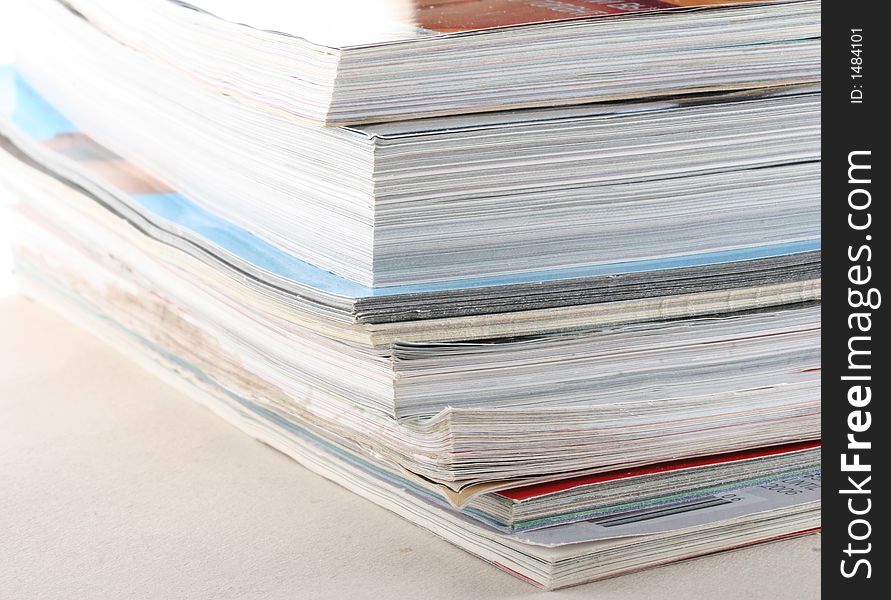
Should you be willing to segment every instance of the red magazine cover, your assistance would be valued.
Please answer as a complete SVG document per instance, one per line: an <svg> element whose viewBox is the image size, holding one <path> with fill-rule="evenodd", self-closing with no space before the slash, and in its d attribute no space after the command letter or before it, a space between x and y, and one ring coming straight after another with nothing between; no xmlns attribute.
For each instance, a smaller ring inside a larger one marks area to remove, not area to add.
<svg viewBox="0 0 891 600"><path fill-rule="evenodd" d="M421 28L442 33L448 33L552 21L668 10L682 8L693 8L757 2L759 0L640 0L627 2L604 0L439 0L435 2L415 2L415 21Z"/></svg>
<svg viewBox="0 0 891 600"><path fill-rule="evenodd" d="M714 465L802 451L820 447L820 440L755 449L725 454L698 457L650 465L630 469L583 476L502 490L496 493L512 500L519 501L564 491L581 486L660 473Z"/></svg>

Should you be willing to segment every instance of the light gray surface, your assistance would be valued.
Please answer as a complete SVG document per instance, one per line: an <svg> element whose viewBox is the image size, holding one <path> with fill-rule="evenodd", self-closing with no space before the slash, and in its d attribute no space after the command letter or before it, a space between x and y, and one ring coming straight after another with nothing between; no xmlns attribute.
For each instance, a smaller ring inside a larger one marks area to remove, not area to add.
<svg viewBox="0 0 891 600"><path fill-rule="evenodd" d="M149 375L106 346L28 299L0 298L0 599L228 598L522 598L545 594L310 472L279 453L247 437ZM646 599L805 599L819 597L819 536L807 537L713 556L548 594L548 598Z"/></svg>

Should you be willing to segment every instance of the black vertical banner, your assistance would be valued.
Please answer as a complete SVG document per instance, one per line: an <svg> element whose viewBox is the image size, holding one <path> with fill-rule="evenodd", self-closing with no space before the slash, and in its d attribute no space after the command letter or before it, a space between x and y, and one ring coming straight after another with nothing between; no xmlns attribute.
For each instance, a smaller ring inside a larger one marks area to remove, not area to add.
<svg viewBox="0 0 891 600"><path fill-rule="evenodd" d="M822 40L823 111L822 115L823 365L823 507L822 572L824 597L862 600L891 597L891 561L887 547L891 542L886 516L891 507L888 494L878 491L889 487L891 436L889 403L891 364L887 350L888 342L888 273L891 269L885 237L891 234L888 188L887 100L884 96L889 43L882 2L842 2L829 0L823 3Z"/></svg>

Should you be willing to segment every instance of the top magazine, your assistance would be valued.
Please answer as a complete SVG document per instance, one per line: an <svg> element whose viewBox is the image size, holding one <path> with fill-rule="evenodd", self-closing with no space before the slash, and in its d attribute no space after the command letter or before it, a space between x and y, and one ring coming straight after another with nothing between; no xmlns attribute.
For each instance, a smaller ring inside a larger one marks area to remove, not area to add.
<svg viewBox="0 0 891 600"><path fill-rule="evenodd" d="M343 125L529 107L564 105L815 82L820 76L819 0L645 0L634 2L591 0L343 0L332 2L279 2L272 0L93 0L76 2L75 12L135 50L160 59L212 89L316 123Z"/></svg>

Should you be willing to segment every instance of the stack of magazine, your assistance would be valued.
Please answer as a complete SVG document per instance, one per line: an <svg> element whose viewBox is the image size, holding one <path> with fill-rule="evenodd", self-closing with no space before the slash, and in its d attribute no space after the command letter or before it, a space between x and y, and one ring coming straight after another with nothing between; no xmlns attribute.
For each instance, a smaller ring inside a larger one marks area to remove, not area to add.
<svg viewBox="0 0 891 600"><path fill-rule="evenodd" d="M115 345L244 431L289 455L309 468L535 585L554 589L714 552L812 532L820 528L819 2L812 0L747 1L401 0L327 3L207 0L29 0L16 17L23 32L18 64L0 75L0 181L13 199L14 248L22 289Z"/></svg>

